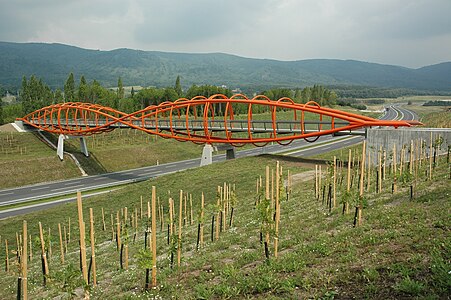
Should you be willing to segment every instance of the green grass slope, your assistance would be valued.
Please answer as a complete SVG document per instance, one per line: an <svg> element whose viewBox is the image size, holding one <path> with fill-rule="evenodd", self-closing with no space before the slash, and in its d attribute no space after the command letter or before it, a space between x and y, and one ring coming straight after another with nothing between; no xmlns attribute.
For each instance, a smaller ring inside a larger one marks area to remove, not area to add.
<svg viewBox="0 0 451 300"><path fill-rule="evenodd" d="M0 189L48 181L61 180L80 176L81 174L75 164L67 156L62 163L56 155L56 150L52 149L37 138L36 134L28 133L6 132L0 132Z"/></svg>
<svg viewBox="0 0 451 300"><path fill-rule="evenodd" d="M435 169L434 181L427 181L421 174L416 185L416 199L409 200L408 186L404 186L399 182L399 191L392 196L390 179L384 182L383 193L376 195L373 188L366 192L362 227L352 227L353 214L341 214L342 185L338 188L337 208L331 210L320 200L315 199L313 191L312 166L289 158L269 156L261 156L230 161L168 175L149 181L131 185L112 193L84 200L84 218L88 228L88 208L94 208L98 286L90 290L91 299L307 299L395 299L406 298L443 299L449 296L451 285L450 275L451 242L449 166L443 157ZM82 278L79 267L77 212L76 205L72 203L55 207L48 210L0 221L2 240L0 262L5 260L4 239L9 240L11 272L6 273L2 267L0 290L3 299L16 299L17 266L14 253L16 232L20 232L22 220L27 220L33 243L33 254L28 277L30 298L83 298ZM270 259L266 259L259 238L261 223L255 204L256 197L255 184L257 179L265 174L265 165L275 168L275 157L281 161L284 177L289 169L293 175L293 190L288 200L282 196L278 259L273 257L272 239L275 233L271 231ZM156 186L160 205L164 206L164 227L157 229L157 287L148 291L144 291L145 270L142 266L150 264L143 250L146 218L140 219L140 196L144 201L144 213L150 197L152 185ZM167 245L168 197L173 196L178 220L179 189L193 195L194 219L191 225L188 212L182 236L182 262L180 267L170 267L170 254L173 249ZM218 241L210 241L211 217L219 210L216 206L216 188L225 182L235 184L237 197L233 226L222 231ZM120 269L119 260L120 254L112 237L110 216L122 215L125 206L131 216L136 209L139 221L136 239L129 221L125 227L130 258L128 270ZM36 239L39 220L47 233L51 227L52 252L49 265L50 274L48 286L43 288L38 243ZM201 192L205 192L205 245L196 252L197 224ZM70 217L71 235L64 265L60 263L57 223L68 229ZM106 216L106 231L102 230L101 208ZM424 174L424 162L418 173Z"/></svg>

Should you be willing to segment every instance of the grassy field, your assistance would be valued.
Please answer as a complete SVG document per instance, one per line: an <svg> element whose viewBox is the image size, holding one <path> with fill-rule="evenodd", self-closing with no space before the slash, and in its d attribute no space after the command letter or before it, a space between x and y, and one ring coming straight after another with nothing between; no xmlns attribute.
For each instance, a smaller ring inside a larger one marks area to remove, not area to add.
<svg viewBox="0 0 451 300"><path fill-rule="evenodd" d="M86 138L88 149L92 158L86 159L80 153L80 145L78 140L73 140L69 139L65 145L67 151L76 155L82 161L82 165L91 170L90 174L96 174L136 168L154 165L158 163L165 163L194 158L201 156L203 146L187 142L185 143L149 135L136 130L124 129L87 137ZM52 140L57 140L54 136Z"/></svg>
<svg viewBox="0 0 451 300"><path fill-rule="evenodd" d="M5 188L36 183L44 181L49 181L66 179L81 176L80 172L73 162L67 157L62 163L56 155L56 151L52 149L41 141L32 133L5 132L0 132L0 189Z"/></svg>
<svg viewBox="0 0 451 300"><path fill-rule="evenodd" d="M446 108L437 106L426 106L410 105L405 107L409 109L416 112L420 118L420 120L424 125L425 127L444 128L451 128L451 112L446 110Z"/></svg>
<svg viewBox="0 0 451 300"><path fill-rule="evenodd" d="M342 214L340 202L343 198L343 186L338 188L337 207L329 211L327 205L314 197L312 174L312 165L301 163L295 159L278 156L261 156L225 162L164 176L150 181L134 184L110 194L84 200L84 214L88 229L88 207L94 208L96 235L96 251L98 286L90 290L92 299L304 299L308 298L323 299L405 299L409 298L444 299L449 296L451 285L450 275L451 241L449 166L443 157L435 169L434 181L427 181L423 174L427 167L424 163L419 171L420 177L416 182L416 197L410 201L408 185L398 182L398 192L391 195L390 180L385 181L382 194L375 194L373 187L365 195L362 227L352 228L353 214ZM5 261L4 240L8 239L10 246L11 272L1 271L0 293L4 299L14 299L16 295L17 270L14 252L16 232L20 232L22 220L27 220L33 243L33 256L28 277L30 298L79 298L83 297L82 280L78 265L78 228L76 224L76 204L70 203L39 212L0 221L1 242L0 261ZM130 264L127 270L121 269L115 243L111 238L110 215L128 206L129 216L136 208L140 216L140 196L144 197L144 212L149 199L152 184L156 186L160 204L164 205L165 224L168 224L167 209L168 197L172 195L178 208L178 193L180 189L193 194L194 224L190 224L188 215L182 236L182 267L170 267L170 248L167 244L166 225L157 230L158 275L156 288L145 292L144 285L146 257L141 250L144 246L145 218L139 220L138 233L134 242L132 226L127 225ZM255 180L264 175L266 164L274 168L276 159L280 160L285 176L288 169L294 175L293 191L289 198L281 200L281 219L279 235L279 257L274 259L272 247L269 260L265 258L264 249L259 240L261 225L260 210L255 209ZM234 213L234 226L223 231L218 241L210 242L211 217L216 211L216 187L226 182L236 185L237 201ZM43 287L37 237L37 221L42 221L44 229L51 228L53 252L50 256L50 273L48 287ZM206 200L204 247L196 252L197 218L202 190ZM67 227L71 218L71 235L65 264L60 263L57 223ZM105 209L108 230L102 231L101 208Z"/></svg>
<svg viewBox="0 0 451 300"><path fill-rule="evenodd" d="M421 105L421 104L428 101L443 100L450 99L451 97L449 96L423 96L414 95L410 96L405 96L394 98L360 98L356 100L362 100L365 104L366 101L373 100L385 100L386 104L403 103L407 103L408 101L412 101L413 103L418 102L416 103Z"/></svg>
<svg viewBox="0 0 451 300"><path fill-rule="evenodd" d="M451 112L442 110L442 111L437 112L429 113L425 115L421 118L421 122L423 122L427 127L444 128L451 128Z"/></svg>

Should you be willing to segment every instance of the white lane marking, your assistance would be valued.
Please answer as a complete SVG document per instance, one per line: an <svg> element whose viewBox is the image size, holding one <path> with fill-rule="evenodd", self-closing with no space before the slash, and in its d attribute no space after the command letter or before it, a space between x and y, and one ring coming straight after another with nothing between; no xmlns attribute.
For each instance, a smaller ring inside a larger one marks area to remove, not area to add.
<svg viewBox="0 0 451 300"><path fill-rule="evenodd" d="M92 179L94 181L96 181L101 180L106 178L104 177L100 177Z"/></svg>
<svg viewBox="0 0 451 300"><path fill-rule="evenodd" d="M7 192L9 193L4 193L0 194L0 196L2 196L14 194L14 192Z"/></svg>
<svg viewBox="0 0 451 300"><path fill-rule="evenodd" d="M47 186L42 187L34 188L30 189L31 191L35 191L50 188Z"/></svg>
<svg viewBox="0 0 451 300"><path fill-rule="evenodd" d="M55 191L64 190L71 189L79 187L82 187L86 185L81 184L79 185L73 186L61 188L53 189L50 191Z"/></svg>
<svg viewBox="0 0 451 300"><path fill-rule="evenodd" d="M158 174L162 174L158 172L154 173L156 172L148 172L146 173L141 173L140 176L153 176Z"/></svg>
<svg viewBox="0 0 451 300"><path fill-rule="evenodd" d="M74 184L78 184L82 182L80 181L76 181L72 182L64 183L64 186L73 185Z"/></svg>

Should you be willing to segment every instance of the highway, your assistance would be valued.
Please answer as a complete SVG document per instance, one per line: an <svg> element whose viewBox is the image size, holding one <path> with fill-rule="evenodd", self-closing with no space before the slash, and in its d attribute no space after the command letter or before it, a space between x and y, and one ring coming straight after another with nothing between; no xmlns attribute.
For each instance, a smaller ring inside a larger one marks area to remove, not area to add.
<svg viewBox="0 0 451 300"><path fill-rule="evenodd" d="M310 156L327 152L350 146L354 144L358 143L364 140L364 137L360 136L355 136L347 139L321 146L312 148L305 149L301 149L287 154L291 156L299 157L304 156ZM379 119L384 120L406 120L410 121L414 120L418 120L418 115L414 112L403 108L397 105L392 105L387 108L384 115Z"/></svg>
<svg viewBox="0 0 451 300"><path fill-rule="evenodd" d="M102 188L108 188L128 183L141 181L187 169L199 167L200 163L200 158L193 159L134 169L98 175L81 177L62 181L42 183L20 187L0 190L0 206L10 205L52 197L62 196L74 193L77 191L87 191ZM299 140L293 141L289 146L283 146L276 144L259 148L255 148L238 151L236 153L236 158L259 155L264 153L275 154L285 152L291 156L306 156L323 153L338 149L358 143L363 140L363 136L343 137L334 137L329 135L320 137L318 141L314 143L309 143L304 140ZM417 116L410 111L396 106L390 106L381 119L397 119L412 120ZM0 219L30 211L29 207L27 208L13 209L0 211ZM213 163L225 160L225 154L213 156ZM33 206L34 210L43 208L51 204Z"/></svg>

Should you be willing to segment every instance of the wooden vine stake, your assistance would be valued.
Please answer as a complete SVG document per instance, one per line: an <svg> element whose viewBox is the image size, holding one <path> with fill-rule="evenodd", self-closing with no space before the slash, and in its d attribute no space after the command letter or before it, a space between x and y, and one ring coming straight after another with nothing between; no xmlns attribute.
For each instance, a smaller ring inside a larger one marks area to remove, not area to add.
<svg viewBox="0 0 451 300"><path fill-rule="evenodd" d="M9 240L5 239L5 272L9 272L9 254L8 245L8 241Z"/></svg>
<svg viewBox="0 0 451 300"><path fill-rule="evenodd" d="M224 188L221 189L221 211L222 231L225 231L226 229L226 196L225 198L226 190L226 183L224 183ZM260 185L262 181L260 176Z"/></svg>
<svg viewBox="0 0 451 300"><path fill-rule="evenodd" d="M274 199L274 188L275 190L274 181L274 171L275 170L271 169L271 209L275 208L274 201L275 197Z"/></svg>
<svg viewBox="0 0 451 300"><path fill-rule="evenodd" d="M318 178L318 165L315 165L315 199L318 200L319 196Z"/></svg>
<svg viewBox="0 0 451 300"><path fill-rule="evenodd" d="M215 228L215 240L219 240L220 223L221 209L221 188L219 185L217 188L217 212ZM259 188L258 187L259 181L257 178L257 195L258 193ZM257 200L258 202L258 197Z"/></svg>
<svg viewBox="0 0 451 300"><path fill-rule="evenodd" d="M269 186L270 178L270 171L269 166L266 166L265 175L265 197L266 199L270 199L270 190Z"/></svg>
<svg viewBox="0 0 451 300"><path fill-rule="evenodd" d="M69 216L68 221L68 233L67 238L68 242L67 243L69 244L71 240L71 221Z"/></svg>
<svg viewBox="0 0 451 300"><path fill-rule="evenodd" d="M58 223L59 238L60 244L60 259L62 264L64 264L64 250L62 234L61 225L62 224Z"/></svg>
<svg viewBox="0 0 451 300"><path fill-rule="evenodd" d="M202 248L204 241L204 237L203 239L204 231L204 194L202 191L201 200L201 205L200 224L200 245Z"/></svg>
<svg viewBox="0 0 451 300"><path fill-rule="evenodd" d="M79 190L77 193L77 197L78 219L79 224L80 244L81 263L83 279L85 283L85 286L89 285L88 284L88 276L86 260L86 255L85 234L85 225L83 219L82 202L81 193ZM88 291L86 289L85 293L85 297L89 297Z"/></svg>
<svg viewBox="0 0 451 300"><path fill-rule="evenodd" d="M114 223L114 219L113 214L110 214L111 222L111 228L112 236L111 240L114 241L115 237Z"/></svg>
<svg viewBox="0 0 451 300"><path fill-rule="evenodd" d="M371 180L371 151L368 151L368 161L367 165L368 163L367 180L367 191L370 192Z"/></svg>
<svg viewBox="0 0 451 300"><path fill-rule="evenodd" d="M335 209L336 205L336 187L337 169L337 163L336 156L334 156L333 159L333 206Z"/></svg>
<svg viewBox="0 0 451 300"><path fill-rule="evenodd" d="M280 213L279 192L279 185L280 179L279 181L280 172L279 161L277 161L276 164L276 195L275 204L276 208L275 225L274 249L274 255L277 259L278 255L278 235L279 229Z"/></svg>
<svg viewBox="0 0 451 300"><path fill-rule="evenodd" d="M362 221L361 219L362 217L363 204L362 202L364 187L364 180L365 166L365 162L366 154L365 156L366 148L366 142L365 140L363 141L362 152L361 168L360 181L359 201L358 206L358 226L360 226Z"/></svg>
<svg viewBox="0 0 451 300"><path fill-rule="evenodd" d="M32 250L32 238L30 233L29 238L29 259L31 263L33 257Z"/></svg>
<svg viewBox="0 0 451 300"><path fill-rule="evenodd" d="M183 200L183 192L184 191L180 190L179 210L179 225L178 238L177 253L177 257L178 267L180 267L181 263L181 252L182 226L182 222L183 206L182 208Z"/></svg>
<svg viewBox="0 0 451 300"><path fill-rule="evenodd" d="M96 268L95 249L95 241L94 224L93 209L91 208L89 209L90 217L90 235L91 253L92 279L93 286L97 286L96 272Z"/></svg>
<svg viewBox="0 0 451 300"><path fill-rule="evenodd" d="M121 226L120 215L119 211L117 211L116 220L116 237L117 249L119 252L122 246L121 243Z"/></svg>
<svg viewBox="0 0 451 300"><path fill-rule="evenodd" d="M52 246L51 231L50 226L48 229L48 257L49 261L52 255Z"/></svg>
<svg viewBox="0 0 451 300"><path fill-rule="evenodd" d="M124 249L125 260L124 258L124 264L126 271L128 268L128 239L129 241L128 234L127 226L128 220L128 209L126 206L124 209Z"/></svg>
<svg viewBox="0 0 451 300"><path fill-rule="evenodd" d="M351 192L350 191L351 185L351 167L352 151L353 150L349 149L348 156L347 177L347 193ZM349 207L348 196L345 203L344 202L346 214L350 213L349 212Z"/></svg>
<svg viewBox="0 0 451 300"><path fill-rule="evenodd" d="M104 209L102 206L101 210L102 216L102 224L103 222L102 229L104 231L106 231L105 217L104 214Z"/></svg>
<svg viewBox="0 0 451 300"><path fill-rule="evenodd" d="M141 194L140 199L140 219L144 218L143 217L143 198Z"/></svg>
<svg viewBox="0 0 451 300"><path fill-rule="evenodd" d="M187 193L184 197L184 210L183 225L186 226L188 225L187 210L187 195L188 195Z"/></svg>
<svg viewBox="0 0 451 300"><path fill-rule="evenodd" d="M321 180L322 178L322 167L320 164L318 167L318 198L319 198L321 186L322 184Z"/></svg>
<svg viewBox="0 0 451 300"><path fill-rule="evenodd" d="M174 223L173 217L174 207L173 199L171 198L169 198L169 222L168 226L169 230L168 235L168 244L169 244L171 239L173 235Z"/></svg>
<svg viewBox="0 0 451 300"><path fill-rule="evenodd" d="M378 154L378 170L377 179L378 183L377 190L378 193L381 193L382 189L382 147L381 145Z"/></svg>
<svg viewBox="0 0 451 300"><path fill-rule="evenodd" d="M433 157L433 142L432 131L430 134L430 142L429 159L429 180L432 180L432 173Z"/></svg>
<svg viewBox="0 0 451 300"><path fill-rule="evenodd" d="M413 140L411 140L410 149L409 166L409 173L412 174L413 174L413 161L414 155L413 157L414 149L414 145Z"/></svg>
<svg viewBox="0 0 451 300"><path fill-rule="evenodd" d="M393 147L393 177L394 175L393 184L393 193L396 193L397 191L397 159L396 144L394 144Z"/></svg>
<svg viewBox="0 0 451 300"><path fill-rule="evenodd" d="M28 266L27 253L27 236L28 238L27 229L27 222L25 219L23 222L23 246L22 251L23 251L21 260L22 268L22 297L23 300L27 300L28 298L27 285L27 270Z"/></svg>
<svg viewBox="0 0 451 300"><path fill-rule="evenodd" d="M190 225L194 224L193 223L193 207L192 194L189 195L189 199L190 215Z"/></svg>
<svg viewBox="0 0 451 300"><path fill-rule="evenodd" d="M403 166L405 158L404 155L405 157L405 152L404 145L403 145L400 151L400 161L399 166L400 164L400 170L399 174L401 175L403 172Z"/></svg>
<svg viewBox="0 0 451 300"><path fill-rule="evenodd" d="M47 281L47 277L49 273L48 265L45 248L45 244L43 234L42 225L40 221L39 223L39 230L41 246L41 256L42 264L43 278L43 282L44 286L46 285Z"/></svg>
<svg viewBox="0 0 451 300"><path fill-rule="evenodd" d="M151 231L152 239L152 287L156 287L157 283L156 277L157 269L156 270L157 257L156 248L157 250L156 243L156 226L157 222L156 205L156 190L155 186L152 186L152 200L151 198L152 204L152 233Z"/></svg>

